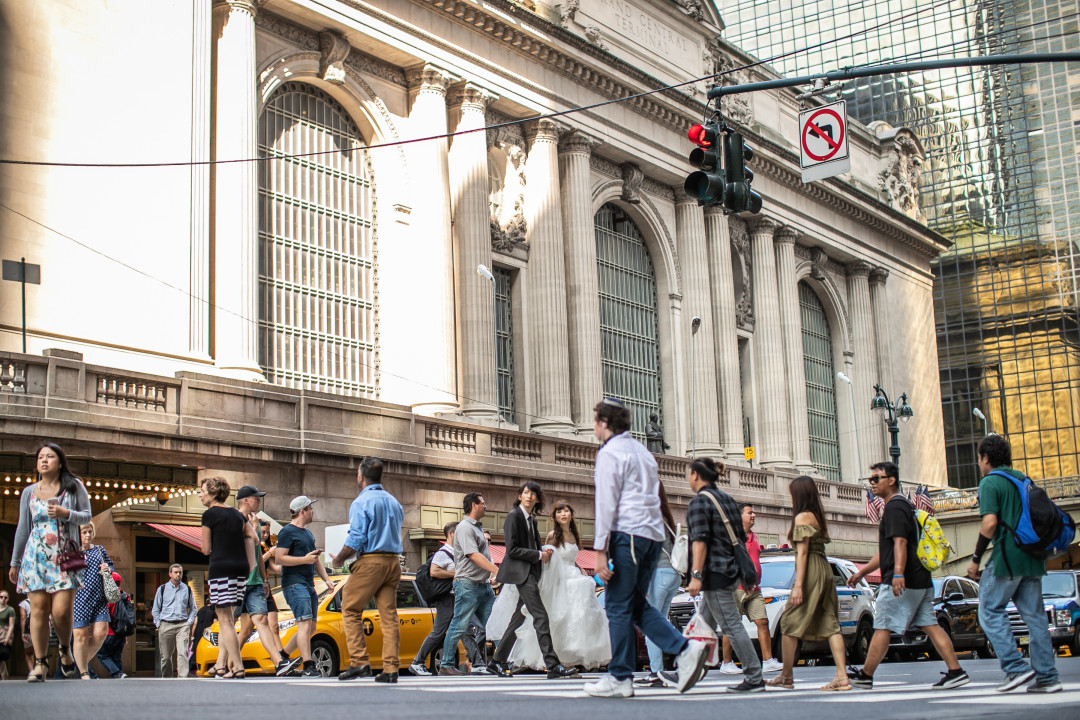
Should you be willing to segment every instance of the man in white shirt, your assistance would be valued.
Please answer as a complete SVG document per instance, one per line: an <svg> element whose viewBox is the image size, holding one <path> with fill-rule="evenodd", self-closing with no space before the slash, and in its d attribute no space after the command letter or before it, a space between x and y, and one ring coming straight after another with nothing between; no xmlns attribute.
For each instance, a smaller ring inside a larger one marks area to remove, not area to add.
<svg viewBox="0 0 1080 720"><path fill-rule="evenodd" d="M432 630L422 643L409 669L413 675L426 676L434 674L425 666L432 652L441 647L454 612L454 596L451 589L444 596L427 600L436 611L436 616ZM445 543L429 558L429 571L431 579L453 581L455 568L453 546L455 530L458 524L456 521L448 523L444 526Z"/></svg>
<svg viewBox="0 0 1080 720"><path fill-rule="evenodd" d="M606 585L605 607L608 618L612 652L607 674L582 688L587 694L599 697L632 697L636 646L635 625L664 652L678 656L678 691L685 692L695 685L703 675L706 652L705 643L687 640L645 599L665 533L660 507L657 463L652 454L630 434L631 412L621 400L606 398L595 407L594 434L601 443L595 465L595 549L597 553L597 574Z"/></svg>

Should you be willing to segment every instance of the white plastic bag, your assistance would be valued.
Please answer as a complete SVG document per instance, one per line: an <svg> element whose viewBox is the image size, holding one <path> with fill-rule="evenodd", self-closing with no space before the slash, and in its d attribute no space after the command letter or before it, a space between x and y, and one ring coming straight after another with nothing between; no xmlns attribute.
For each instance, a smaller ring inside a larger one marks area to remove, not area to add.
<svg viewBox="0 0 1080 720"><path fill-rule="evenodd" d="M670 556L670 561L674 570L681 575L685 575L688 569L689 551L688 535L681 533L681 522L675 530L672 550Z"/></svg>
<svg viewBox="0 0 1080 720"><path fill-rule="evenodd" d="M683 630L683 635L689 639L704 642L707 648L706 666L717 666L720 662L720 652L721 648L715 631L704 619L698 610L692 617Z"/></svg>

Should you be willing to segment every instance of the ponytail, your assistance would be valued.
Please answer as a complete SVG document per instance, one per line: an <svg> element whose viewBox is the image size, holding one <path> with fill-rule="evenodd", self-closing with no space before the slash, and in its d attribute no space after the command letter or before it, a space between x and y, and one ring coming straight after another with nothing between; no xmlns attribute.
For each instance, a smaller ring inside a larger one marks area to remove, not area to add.
<svg viewBox="0 0 1080 720"><path fill-rule="evenodd" d="M701 479L710 484L715 484L726 468L722 462L717 462L707 456L693 460L689 466L691 471L697 473Z"/></svg>

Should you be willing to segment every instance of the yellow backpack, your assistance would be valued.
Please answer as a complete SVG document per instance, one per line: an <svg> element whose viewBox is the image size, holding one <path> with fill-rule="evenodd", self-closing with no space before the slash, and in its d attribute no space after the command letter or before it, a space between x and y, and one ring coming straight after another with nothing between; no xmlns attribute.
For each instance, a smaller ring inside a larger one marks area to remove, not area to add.
<svg viewBox="0 0 1080 720"><path fill-rule="evenodd" d="M947 560L952 551L951 546L947 540L941 527L936 518L925 510L917 509L915 514L920 530L916 554L922 564L927 570L932 571L939 569Z"/></svg>

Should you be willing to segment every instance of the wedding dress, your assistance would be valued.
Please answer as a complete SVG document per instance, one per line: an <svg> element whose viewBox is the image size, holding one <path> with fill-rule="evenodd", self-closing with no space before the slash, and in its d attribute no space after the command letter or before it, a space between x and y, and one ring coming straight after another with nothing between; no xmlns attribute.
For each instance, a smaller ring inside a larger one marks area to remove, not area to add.
<svg viewBox="0 0 1080 720"><path fill-rule="evenodd" d="M555 549L550 560L543 567L539 583L540 595L549 616L549 627L553 646L562 664L568 667L582 666L588 669L595 669L607 664L612 656L606 615L596 598L594 580L580 571L575 562L579 549L576 544L566 543L561 547ZM515 668L546 669L533 624L531 615L523 605L521 611L527 618L517 632L517 638L509 660ZM493 607L486 629L488 638L500 638L508 625L518 600L517 586L504 585Z"/></svg>

